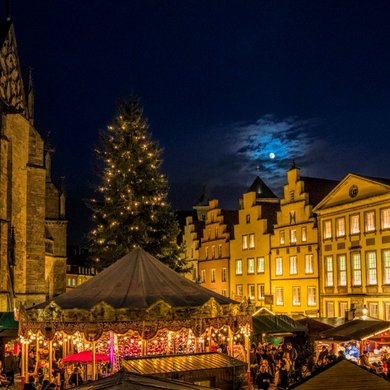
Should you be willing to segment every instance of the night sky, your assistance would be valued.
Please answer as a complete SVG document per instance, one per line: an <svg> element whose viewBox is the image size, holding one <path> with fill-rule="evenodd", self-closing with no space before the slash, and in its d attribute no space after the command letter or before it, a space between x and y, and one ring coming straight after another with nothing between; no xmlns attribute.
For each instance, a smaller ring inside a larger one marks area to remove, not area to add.
<svg viewBox="0 0 390 390"><path fill-rule="evenodd" d="M206 186L209 197L217 197L224 208L237 207L239 197L258 173L279 195L293 158L303 175L340 179L350 172L379 177L390 177L390 132L390 1L378 1L222 0L132 0L40 0L36 1L14 1L12 11L22 68L33 67L36 92L36 125L41 134L51 133L51 142L55 147L54 176L65 176L68 199L68 214L71 220L70 241L75 243L85 229L87 214L82 202L96 186L94 150L99 130L109 124L115 113L117 101L133 93L140 96L153 136L164 150L164 171L168 176L171 189L170 196L174 209L190 209Z"/></svg>

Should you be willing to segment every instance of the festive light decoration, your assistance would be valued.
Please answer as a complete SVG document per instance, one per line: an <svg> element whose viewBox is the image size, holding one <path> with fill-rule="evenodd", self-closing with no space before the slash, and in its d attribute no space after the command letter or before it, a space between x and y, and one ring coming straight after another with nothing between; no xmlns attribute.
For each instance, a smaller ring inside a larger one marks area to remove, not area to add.
<svg viewBox="0 0 390 390"><path fill-rule="evenodd" d="M98 268L104 267L119 259L134 247L141 247L177 271L186 271L184 260L180 259L181 248L176 244L176 238L179 232L179 228L171 208L167 201L168 186L166 176L160 173L161 163L161 151L156 142L152 140L148 131L149 127L147 121L143 116L142 108L135 97L119 105L118 114L113 123L109 125L102 135L101 147L96 151L103 164L101 175L101 183L97 190L101 194L101 198L91 200L90 205L93 212L92 219L95 225L90 235L91 247L95 257L100 259Z"/></svg>

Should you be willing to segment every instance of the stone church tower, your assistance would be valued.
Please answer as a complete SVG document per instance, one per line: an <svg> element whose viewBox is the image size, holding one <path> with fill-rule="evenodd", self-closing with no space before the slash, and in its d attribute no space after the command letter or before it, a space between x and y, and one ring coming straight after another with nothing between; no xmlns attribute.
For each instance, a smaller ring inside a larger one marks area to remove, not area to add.
<svg viewBox="0 0 390 390"><path fill-rule="evenodd" d="M0 311L11 311L20 301L27 307L40 302L65 291L66 257L66 234L67 222L65 218L65 200L63 190L54 184L51 177L51 161L53 149L46 144L34 126L34 97L31 76L26 84L23 79L20 68L13 23L7 21L0 24Z"/></svg>

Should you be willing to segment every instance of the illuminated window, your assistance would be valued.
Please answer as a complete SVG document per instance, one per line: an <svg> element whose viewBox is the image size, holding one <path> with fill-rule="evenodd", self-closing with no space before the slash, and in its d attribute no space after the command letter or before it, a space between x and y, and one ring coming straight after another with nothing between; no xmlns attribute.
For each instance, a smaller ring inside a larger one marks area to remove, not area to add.
<svg viewBox="0 0 390 390"><path fill-rule="evenodd" d="M290 256L290 274L297 274L297 256Z"/></svg>
<svg viewBox="0 0 390 390"><path fill-rule="evenodd" d="M309 286L308 289L308 306L316 306L316 287L314 286Z"/></svg>
<svg viewBox="0 0 390 390"><path fill-rule="evenodd" d="M248 235L243 235L242 238L242 249L244 250L248 249Z"/></svg>
<svg viewBox="0 0 390 390"><path fill-rule="evenodd" d="M72 278L72 286L75 286L76 284L76 279L74 278Z"/></svg>
<svg viewBox="0 0 390 390"><path fill-rule="evenodd" d="M385 305L384 312L385 310L385 320L388 321L390 320L390 302L386 302Z"/></svg>
<svg viewBox="0 0 390 390"><path fill-rule="evenodd" d="M390 284L390 250L384 250L382 253L382 258L384 269L384 284Z"/></svg>
<svg viewBox="0 0 390 390"><path fill-rule="evenodd" d="M378 309L379 306L377 302L370 302L368 305L368 315L373 318L378 318L379 314Z"/></svg>
<svg viewBox="0 0 390 390"><path fill-rule="evenodd" d="M313 263L313 255L311 254L306 254L305 257L305 273L312 273L314 272Z"/></svg>
<svg viewBox="0 0 390 390"><path fill-rule="evenodd" d="M369 211L364 214L365 222L365 232L372 232L376 230L375 227L375 212L373 211Z"/></svg>
<svg viewBox="0 0 390 390"><path fill-rule="evenodd" d="M201 282L204 283L206 279L206 272L205 270L201 270Z"/></svg>
<svg viewBox="0 0 390 390"><path fill-rule="evenodd" d="M243 286L242 284L238 284L237 286L236 284L236 296L241 297L242 297L243 293Z"/></svg>
<svg viewBox="0 0 390 390"><path fill-rule="evenodd" d="M366 253L367 269L367 281L369 285L377 285L377 266L376 253L375 251L371 251Z"/></svg>
<svg viewBox="0 0 390 390"><path fill-rule="evenodd" d="M353 253L352 256L352 285L355 286L361 286L362 282L361 275L362 275L361 268L361 260L360 253Z"/></svg>
<svg viewBox="0 0 390 390"><path fill-rule="evenodd" d="M285 233L282 229L279 233L279 237L280 245L284 245L285 243Z"/></svg>
<svg viewBox="0 0 390 390"><path fill-rule="evenodd" d="M216 269L212 268L214 269L211 269L211 283L215 283L216 281Z"/></svg>
<svg viewBox="0 0 390 390"><path fill-rule="evenodd" d="M307 240L307 229L306 227L302 227L301 238L302 242L306 242Z"/></svg>
<svg viewBox="0 0 390 390"><path fill-rule="evenodd" d="M327 318L331 318L335 317L335 306L333 301L330 301L326 302L326 312Z"/></svg>
<svg viewBox="0 0 390 390"><path fill-rule="evenodd" d="M209 256L209 247L206 247L205 250L205 256L207 260Z"/></svg>
<svg viewBox="0 0 390 390"><path fill-rule="evenodd" d="M347 269L346 256L344 255L339 255L338 258L338 282L339 286L346 286L347 284Z"/></svg>
<svg viewBox="0 0 390 390"><path fill-rule="evenodd" d="M242 261L241 259L237 259L236 262L236 275L242 275Z"/></svg>
<svg viewBox="0 0 390 390"><path fill-rule="evenodd" d="M301 305L301 287L297 286L293 286L292 289L292 294L293 296L292 303L294 306L298 306Z"/></svg>
<svg viewBox="0 0 390 390"><path fill-rule="evenodd" d="M390 208L386 208L388 209L382 209L381 212L381 228L384 229L389 229L390 227Z"/></svg>
<svg viewBox="0 0 390 390"><path fill-rule="evenodd" d="M221 277L222 282L226 282L227 280L227 268L222 268L222 272Z"/></svg>
<svg viewBox="0 0 390 390"><path fill-rule="evenodd" d="M343 237L346 235L345 222L345 218L343 217L336 219L336 236L339 237Z"/></svg>
<svg viewBox="0 0 390 390"><path fill-rule="evenodd" d="M282 257L277 257L276 260L276 267L275 274L278 275L282 275L283 273L283 261Z"/></svg>
<svg viewBox="0 0 390 390"><path fill-rule="evenodd" d="M264 257L257 257L257 273L264 273L265 271L265 262Z"/></svg>
<svg viewBox="0 0 390 390"><path fill-rule="evenodd" d="M346 313L346 312L348 309L348 302L346 302L342 301L344 302L339 302L339 316L341 317L345 317Z"/></svg>
<svg viewBox="0 0 390 390"><path fill-rule="evenodd" d="M211 249L212 257L213 258L215 258L215 245L213 245Z"/></svg>
<svg viewBox="0 0 390 390"><path fill-rule="evenodd" d="M324 226L323 224L324 230L324 239L328 239L332 238L332 224L331 220L326 220L328 221L324 221Z"/></svg>
<svg viewBox="0 0 390 390"><path fill-rule="evenodd" d="M253 300L251 301L255 300L255 285L253 284L249 284L248 287L248 295L249 299Z"/></svg>
<svg viewBox="0 0 390 390"><path fill-rule="evenodd" d="M250 215L246 215L246 223L249 224L250 222Z"/></svg>
<svg viewBox="0 0 390 390"><path fill-rule="evenodd" d="M249 235L249 248L251 249L255 248L255 234L253 233Z"/></svg>
<svg viewBox="0 0 390 390"><path fill-rule="evenodd" d="M276 305L280 306L283 305L284 305L284 294L283 287L276 287L275 290L275 297Z"/></svg>
<svg viewBox="0 0 390 390"><path fill-rule="evenodd" d="M327 256L325 257L326 275L326 285L327 287L331 287L334 285L333 274L333 260L332 256Z"/></svg>
<svg viewBox="0 0 390 390"><path fill-rule="evenodd" d="M258 300L264 300L265 296L265 285L263 284L257 284L258 298Z"/></svg>
<svg viewBox="0 0 390 390"><path fill-rule="evenodd" d="M360 233L360 218L359 214L355 214L357 215L351 215L350 218L350 234L356 234Z"/></svg>
<svg viewBox="0 0 390 390"><path fill-rule="evenodd" d="M297 241L296 233L296 229L291 229L290 234L290 243L296 243Z"/></svg>
<svg viewBox="0 0 390 390"><path fill-rule="evenodd" d="M247 261L247 273L250 274L254 274L255 272L255 265L254 258L248 258Z"/></svg>

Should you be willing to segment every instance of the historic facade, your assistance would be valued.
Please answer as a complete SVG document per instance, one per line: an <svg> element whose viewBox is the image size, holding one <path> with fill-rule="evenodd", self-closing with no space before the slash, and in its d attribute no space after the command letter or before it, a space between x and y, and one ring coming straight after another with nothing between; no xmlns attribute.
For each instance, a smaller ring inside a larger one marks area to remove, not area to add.
<svg viewBox="0 0 390 390"><path fill-rule="evenodd" d="M370 317L390 320L390 180L372 178L349 174L340 183L314 210L317 214L320 232L321 274L321 315L329 317L344 316L346 311L351 312L351 316L361 316L366 315Z"/></svg>
<svg viewBox="0 0 390 390"><path fill-rule="evenodd" d="M273 297L273 309L276 313L318 316L320 304L319 299L319 268L318 245L318 233L316 219L312 209L338 182L317 178L301 177L299 169L294 166L287 172L287 183L284 187L284 193L280 203L280 210L277 214L277 221L274 227L274 233L271 237L271 286Z"/></svg>
<svg viewBox="0 0 390 390"><path fill-rule="evenodd" d="M34 126L34 99L31 78L25 84L22 77L17 50L13 23L8 21L0 25L1 38L0 65L0 237L0 311L11 311L19 301L28 306L41 302L52 296L65 291L66 253L66 237L65 200L63 191L53 183L51 176L51 156L53 151L44 141Z"/></svg>
<svg viewBox="0 0 390 390"><path fill-rule="evenodd" d="M234 240L231 240L230 247L231 256L230 261L230 297L240 301L245 297L257 306L264 306L267 298L271 295L270 271L270 236L273 230L273 225L275 222L276 213L279 208L279 200L275 194L269 189L261 179L257 177L252 185L243 196L240 202L239 219L238 224L234 226Z"/></svg>
<svg viewBox="0 0 390 390"><path fill-rule="evenodd" d="M229 271L230 249L230 241L233 237L233 227L238 221L238 211L222 210L218 207L218 200L210 200L200 245L199 252L199 259L198 263L200 283L205 287L209 289L225 296L229 296Z"/></svg>

